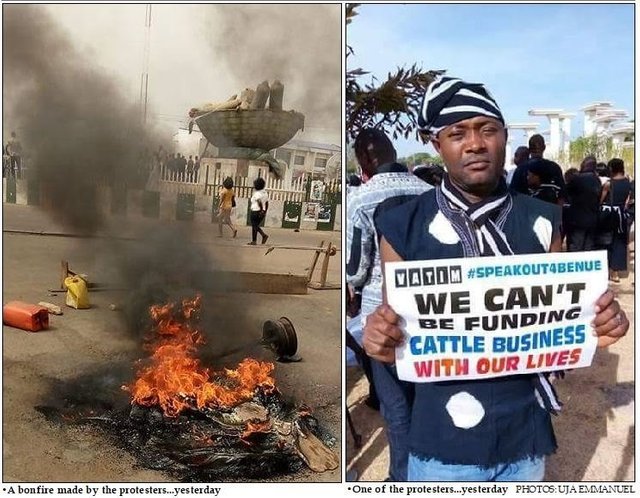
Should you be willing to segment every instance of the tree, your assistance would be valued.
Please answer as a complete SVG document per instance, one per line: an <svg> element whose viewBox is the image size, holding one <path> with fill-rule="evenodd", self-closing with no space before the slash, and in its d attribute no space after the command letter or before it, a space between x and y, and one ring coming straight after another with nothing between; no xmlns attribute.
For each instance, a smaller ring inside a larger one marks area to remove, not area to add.
<svg viewBox="0 0 640 498"><path fill-rule="evenodd" d="M569 143L569 163L579 165L582 160L588 156L594 156L599 161L606 161L613 156L613 143L611 137L594 134L592 136L580 137Z"/></svg>
<svg viewBox="0 0 640 498"><path fill-rule="evenodd" d="M442 165L444 164L441 157L438 155L434 156L426 152L418 152L402 158L398 159L398 162L405 164L409 166L414 166L420 164L437 164Z"/></svg>
<svg viewBox="0 0 640 498"><path fill-rule="evenodd" d="M347 174L358 174L359 166L356 159L354 149L351 147L347 147L347 166L346 168Z"/></svg>
<svg viewBox="0 0 640 498"><path fill-rule="evenodd" d="M434 70L424 71L415 64L408 68L398 67L394 73L388 73L386 80L380 82L373 76L370 83L363 84L359 83L360 78L370 73L360 68L347 71L346 78L346 131L348 139L354 140L360 130L367 127L380 128L395 139L399 137L408 138L411 133L415 133L416 138L424 141L417 131L417 110L420 106L422 97L426 88L437 75L443 74L444 70ZM346 22L348 26L357 15L356 8L361 4L346 4ZM352 47L347 46L347 58L355 53Z"/></svg>
<svg viewBox="0 0 640 498"><path fill-rule="evenodd" d="M578 167L584 158L588 156L594 156L598 162L606 162L614 157L619 157L624 161L627 171L632 171L634 163L634 147L624 147L621 145L614 145L612 138L602 135L593 134L592 136L580 137L570 142L568 159L563 153L560 158L561 162L568 162L571 166ZM626 143L628 137L624 138Z"/></svg>
<svg viewBox="0 0 640 498"><path fill-rule="evenodd" d="M571 164L578 165L587 155L595 156L598 162L605 162L614 157L622 157L627 150L634 150L631 148L626 148L614 145L613 138L595 134L587 137L580 137L570 143L569 160Z"/></svg>

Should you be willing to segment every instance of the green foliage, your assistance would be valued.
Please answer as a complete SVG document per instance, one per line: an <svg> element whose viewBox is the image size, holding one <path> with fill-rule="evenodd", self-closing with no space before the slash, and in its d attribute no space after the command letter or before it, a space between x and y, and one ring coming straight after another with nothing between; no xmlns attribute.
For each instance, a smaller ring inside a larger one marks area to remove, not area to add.
<svg viewBox="0 0 640 498"><path fill-rule="evenodd" d="M625 166L625 172L630 175L635 177L635 152L634 147L627 147L621 149L619 156L624 162Z"/></svg>
<svg viewBox="0 0 640 498"><path fill-rule="evenodd" d="M369 127L381 129L396 139L400 137L408 138L410 134L415 133L416 140L421 138L417 131L417 110L420 106L422 97L426 88L437 75L444 73L443 69L424 71L415 64L408 68L398 67L395 72L387 74L386 80L380 82L376 78L372 77L369 83L360 83L359 79L370 73L360 68L347 71L346 78L346 130L348 139L354 140L361 129ZM346 21L349 25L357 14L356 9L360 4L346 4ZM353 47L347 46L347 58L354 53Z"/></svg>
<svg viewBox="0 0 640 498"><path fill-rule="evenodd" d="M444 165L442 158L438 155L434 156L428 153L424 152L418 152L420 153L415 153L409 156L398 159L398 162L410 166L421 164L433 164Z"/></svg>
<svg viewBox="0 0 640 498"><path fill-rule="evenodd" d="M578 167L584 158L588 156L595 156L598 162L606 162L615 157L619 157L624 161L626 171L630 173L633 171L635 159L633 147L628 147L614 146L613 141L611 137L601 136L595 134L587 137L580 137L570 143L570 147L568 161L572 167ZM561 156L561 161L566 162L566 158Z"/></svg>
<svg viewBox="0 0 640 498"><path fill-rule="evenodd" d="M576 166L580 164L585 157L590 156L595 156L598 162L605 162L614 156L613 149L613 142L610 137L600 136L595 134L585 137L580 137L570 143L569 152L569 160L572 165Z"/></svg>

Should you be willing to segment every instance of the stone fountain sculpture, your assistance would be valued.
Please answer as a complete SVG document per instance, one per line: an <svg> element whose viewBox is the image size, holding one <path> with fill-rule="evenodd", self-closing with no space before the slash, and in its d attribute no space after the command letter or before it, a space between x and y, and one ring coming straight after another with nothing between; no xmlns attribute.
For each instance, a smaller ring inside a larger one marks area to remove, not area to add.
<svg viewBox="0 0 640 498"><path fill-rule="evenodd" d="M256 90L246 89L238 96L234 95L225 102L207 104L199 108L192 108L189 113L191 119L190 130L195 122L207 141L219 149L218 157L264 161L278 178L283 175L286 163L277 160L269 151L281 146L290 140L296 133L304 127L304 115L293 110L287 111L282 109L284 86L277 80L270 85L266 80L259 84Z"/></svg>

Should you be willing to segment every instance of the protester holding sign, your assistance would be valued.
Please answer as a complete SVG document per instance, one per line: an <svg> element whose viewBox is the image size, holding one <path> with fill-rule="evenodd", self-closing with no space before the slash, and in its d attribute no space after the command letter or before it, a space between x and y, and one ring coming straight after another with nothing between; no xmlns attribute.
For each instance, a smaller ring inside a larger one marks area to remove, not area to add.
<svg viewBox="0 0 640 498"><path fill-rule="evenodd" d="M453 258L478 258L482 256L506 256L560 251L560 207L509 191L503 179L506 139L505 122L498 105L483 85L468 83L451 77L439 77L426 90L419 120L422 132L427 134L444 161L448 171L441 186L379 216L377 227L381 236L380 249L383 264L396 261L423 261L426 269L437 267L438 260ZM449 481L520 480L541 480L544 476L545 456L554 452L557 447L550 416L562 407L546 374L531 373L470 380L416 383L410 433L409 480ZM386 303L368 318L364 333L364 348L375 360L392 363L396 360L396 349L404 343L401 317ZM592 325L600 346L610 345L626 334L630 323L610 291L595 300ZM494 306L520 305L534 299L532 291L510 289L508 284L496 280L495 292L484 295L484 305L489 313ZM471 298L462 293L449 302L450 311L465 313L471 309ZM584 342L583 336L591 331L562 329L562 340ZM547 292L565 294L567 289L558 285L536 291L538 304L549 298ZM470 274L451 272L449 267L446 279L470 278ZM582 296L578 281L568 304ZM422 283L430 281L431 272L420 270ZM508 331L510 325L498 325L495 335ZM481 327L482 319L475 322L472 315L469 328ZM415 349L425 351L427 344L414 344ZM436 295L431 305L444 305ZM467 342L467 348L481 348L479 344ZM542 339L529 337L529 346ZM570 350L565 363L575 360ZM449 323L437 323L438 330L447 327ZM389 280L385 280L386 292L390 292ZM483 266L482 259L477 259L478 266Z"/></svg>

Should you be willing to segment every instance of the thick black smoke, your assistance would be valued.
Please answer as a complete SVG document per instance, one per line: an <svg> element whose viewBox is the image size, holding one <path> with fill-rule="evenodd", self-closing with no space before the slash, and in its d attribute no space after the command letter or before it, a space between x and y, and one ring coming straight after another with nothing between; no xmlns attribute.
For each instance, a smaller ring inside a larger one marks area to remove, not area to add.
<svg viewBox="0 0 640 498"><path fill-rule="evenodd" d="M89 61L82 59L62 31L40 6L4 5L3 30L3 51L5 124L20 129L21 140L26 152L31 178L40 180L51 213L67 225L86 233L93 233L102 226L102 218L98 209L97 186L117 183L133 186L140 181L137 161L144 148L145 139L137 107L122 96L116 84L106 77Z"/></svg>
<svg viewBox="0 0 640 498"><path fill-rule="evenodd" d="M206 322L219 325L204 331L224 335L206 341L220 348L235 346L248 329L246 310L234 310L227 301L223 304L206 290L204 275L215 267L211 253L204 246L193 243L188 229L177 230L178 225L158 223L149 231L136 230L135 223L108 223L98 194L104 186L136 188L144 188L145 178L139 171L139 157L146 147L154 150L159 143L167 143L166 137L142 128L138 105L124 97L117 83L102 73L96 65L82 57L67 36L40 5L4 5L3 11L4 126L20 130L20 138L27 157L30 180L39 180L45 200L42 208L72 231L87 234L119 235L120 225L127 225L127 234L140 242L105 241L95 259L108 262L103 267L116 268L119 280L130 290L126 299L127 327L138 337L142 336L149 305L161 303L166 299L185 297L198 291L203 292L203 306ZM234 317L234 330L224 330L219 326L228 315ZM139 210L140 206L128 206L130 210ZM97 275L101 283L105 276Z"/></svg>
<svg viewBox="0 0 640 498"><path fill-rule="evenodd" d="M341 5L280 5L215 5L210 18L212 46L216 57L225 61L228 72L237 79L238 92L247 86L255 86L262 81L278 79L285 85L284 108L296 110L306 115L306 124L311 127L335 130L335 136L340 133L342 79L341 74Z"/></svg>

